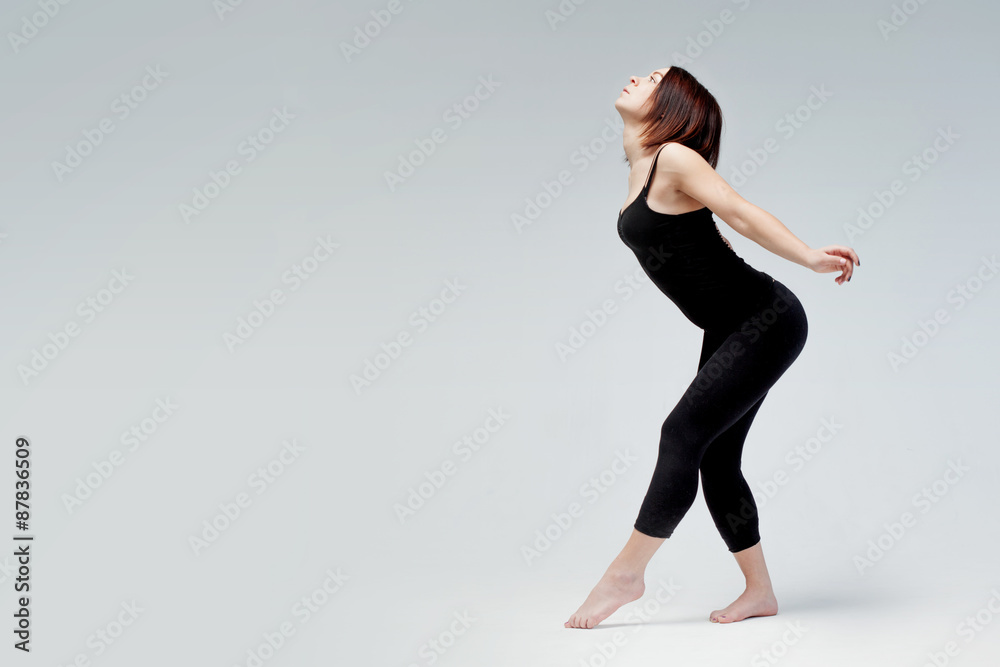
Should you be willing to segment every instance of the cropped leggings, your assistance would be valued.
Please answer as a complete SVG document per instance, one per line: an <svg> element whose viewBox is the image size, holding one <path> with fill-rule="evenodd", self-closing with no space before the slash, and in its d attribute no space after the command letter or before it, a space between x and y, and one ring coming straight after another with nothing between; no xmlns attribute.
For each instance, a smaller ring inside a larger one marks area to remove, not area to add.
<svg viewBox="0 0 1000 667"><path fill-rule="evenodd" d="M737 552L753 546L760 541L757 510L752 493L741 471L742 448L750 426L768 391L798 356L805 344L808 328L805 312L797 297L780 281L775 280L767 297L738 325L721 329L705 329L698 373L661 426L658 457L647 493L642 503L634 528L645 535L669 538L697 496L699 473L707 506L720 533L730 552Z"/></svg>

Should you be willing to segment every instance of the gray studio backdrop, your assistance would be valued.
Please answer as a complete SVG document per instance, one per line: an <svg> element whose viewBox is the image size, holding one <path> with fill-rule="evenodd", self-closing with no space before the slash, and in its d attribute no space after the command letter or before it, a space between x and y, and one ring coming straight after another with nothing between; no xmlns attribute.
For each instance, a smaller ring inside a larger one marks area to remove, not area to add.
<svg viewBox="0 0 1000 667"><path fill-rule="evenodd" d="M846 286L776 257L719 222L740 257L788 285L805 305L811 330L803 354L769 394L748 437L743 468L759 502L764 550L785 612L771 620L727 627L700 664L747 664L769 645L833 664L920 664L949 643L967 666L1000 649L991 615L968 642L955 627L997 596L995 484L1000 477L995 422L1000 239L995 203L998 60L994 3L731 1L691 3L179 0L174 2L16 1L3 6L2 311L3 555L0 560L6 665L393 665L634 664L678 641L673 618L687 634L705 631L708 612L736 598L742 580L700 497L651 565L647 585L661 603L628 639L562 627L627 538L654 465L660 425L696 371L702 334L647 280L615 229L628 184L615 99L630 77L670 65L685 66L717 96L726 120L718 173L813 247L837 243L855 248L863 263ZM870 604L889 617L908 614L906 627L853 626L875 653L860 653L823 624L823 609L862 615ZM15 524L16 460L30 461L27 524ZM28 621L19 618L18 549L30 537ZM793 647L785 623L805 618L809 632ZM29 627L31 653L14 648L18 623Z"/></svg>

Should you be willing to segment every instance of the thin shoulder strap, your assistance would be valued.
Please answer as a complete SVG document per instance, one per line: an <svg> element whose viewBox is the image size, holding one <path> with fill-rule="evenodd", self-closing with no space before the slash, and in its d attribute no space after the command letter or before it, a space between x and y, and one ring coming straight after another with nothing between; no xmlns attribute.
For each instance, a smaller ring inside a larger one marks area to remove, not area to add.
<svg viewBox="0 0 1000 667"><path fill-rule="evenodd" d="M651 167L647 176L646 181L643 187L642 193L644 194L648 193L648 189L655 171L656 164L660 151L668 144L664 143L666 144L661 145L655 154Z"/></svg>

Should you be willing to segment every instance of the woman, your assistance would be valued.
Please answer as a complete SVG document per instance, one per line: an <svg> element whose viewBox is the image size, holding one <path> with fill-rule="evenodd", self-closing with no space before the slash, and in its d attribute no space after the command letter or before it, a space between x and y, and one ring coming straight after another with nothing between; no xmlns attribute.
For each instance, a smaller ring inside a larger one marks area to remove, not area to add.
<svg viewBox="0 0 1000 667"><path fill-rule="evenodd" d="M853 249L835 244L812 250L772 215L740 197L716 171L722 120L717 100L685 69L668 66L644 78L632 77L614 104L624 121L623 143L630 170L628 199L617 220L619 235L636 256L648 276L704 334L698 373L662 426L657 464L629 540L580 608L565 622L565 627L592 629L624 604L643 596L645 566L665 539L670 536L695 499L700 476L706 502L719 531L746 578L746 589L729 607L711 612L710 621L725 623L777 613L777 605L761 549L756 504L739 467L747 431L769 389L800 354L807 336L807 318L800 302L784 284L749 266L732 248L713 221L713 212L739 233L781 257L820 273L838 272L837 285L849 281L859 258Z"/></svg>

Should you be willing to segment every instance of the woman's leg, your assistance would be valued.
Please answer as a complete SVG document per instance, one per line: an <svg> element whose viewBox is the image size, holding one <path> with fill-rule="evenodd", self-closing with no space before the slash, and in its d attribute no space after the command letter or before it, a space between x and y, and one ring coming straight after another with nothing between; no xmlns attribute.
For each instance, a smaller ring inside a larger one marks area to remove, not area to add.
<svg viewBox="0 0 1000 667"><path fill-rule="evenodd" d="M693 503L697 493L699 472L705 452L713 441L733 426L762 400L772 386L790 366L804 347L807 334L807 323L804 311L796 296L777 280L772 287L772 294L724 340L701 367L682 398L662 424L658 456L649 487L634 525L636 530L652 537L668 538ZM748 536L744 530L740 540Z"/></svg>
<svg viewBox="0 0 1000 667"><path fill-rule="evenodd" d="M730 551L734 553L754 545L759 541L757 510L753 496L741 470L741 462L743 446L751 424L766 396L766 393L732 425L711 442L703 455L700 468L702 488L706 503L719 532ZM703 336L703 344L698 368L699 372L728 337L729 332L706 330Z"/></svg>
<svg viewBox="0 0 1000 667"><path fill-rule="evenodd" d="M752 493L741 471L742 450L751 424L763 401L764 396L732 426L711 442L702 459L701 470L702 490L718 531L743 572L746 582L744 592L726 608L712 611L709 618L712 622L729 623L755 616L767 616L777 614L778 607L764 559L759 536L757 509Z"/></svg>
<svg viewBox="0 0 1000 667"><path fill-rule="evenodd" d="M743 447L750 427L764 399L762 396L739 420L713 440L703 455L700 468L702 491L716 527L730 552L736 553L757 544L760 540L757 507L751 490L742 473L741 464Z"/></svg>
<svg viewBox="0 0 1000 667"><path fill-rule="evenodd" d="M724 609L712 611L709 618L713 622L725 623L739 621L749 617L776 615L778 607L764 559L761 545L759 541L757 544L734 554L746 580L746 589L736 600Z"/></svg>
<svg viewBox="0 0 1000 667"><path fill-rule="evenodd" d="M640 598L644 590L641 574L652 555L672 532L692 503L697 492L699 471L704 453L712 441L735 424L745 413L760 402L769 389L791 364L803 348L807 333L805 313L797 298L777 280L769 299L735 331L731 332L703 364L682 398L662 426L658 460L630 540L578 611L565 623L566 627L593 628L625 603ZM738 553L737 559L746 572L759 573L759 546Z"/></svg>

